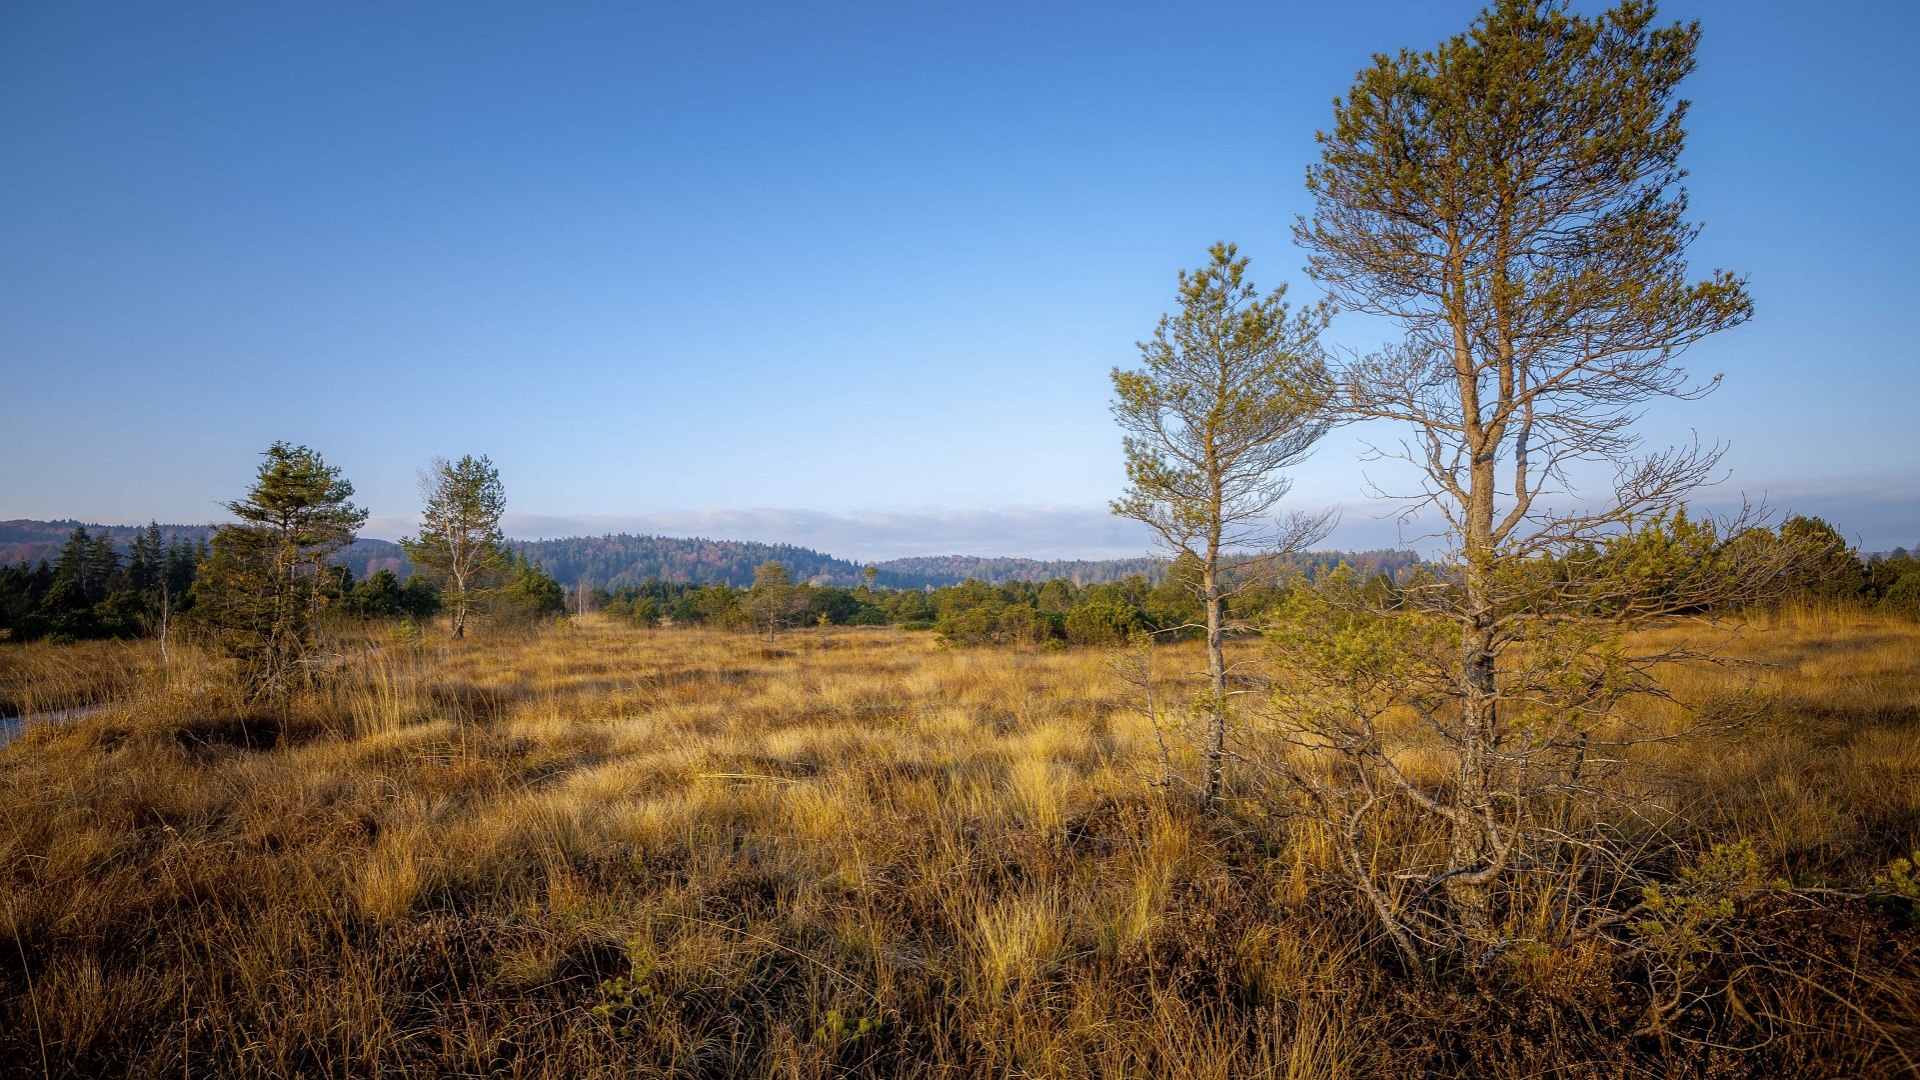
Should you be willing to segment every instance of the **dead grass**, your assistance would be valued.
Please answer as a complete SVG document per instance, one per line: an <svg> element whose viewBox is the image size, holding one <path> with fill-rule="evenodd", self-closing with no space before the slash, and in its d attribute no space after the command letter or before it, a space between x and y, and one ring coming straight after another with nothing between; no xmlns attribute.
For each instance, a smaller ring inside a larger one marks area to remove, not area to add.
<svg viewBox="0 0 1920 1080"><path fill-rule="evenodd" d="M190 653L163 669L145 644L0 650L0 680L15 701L116 704L81 721L30 728L0 756L0 1073L34 1076L1125 1076L1184 1077L1893 1075L1908 1071L1920 1031L1915 930L1850 900L1756 904L1726 929L1724 1022L1705 1040L1636 1038L1635 960L1604 949L1522 956L1436 984L1399 978L1361 909L1329 885L1313 844L1252 818L1205 825L1146 784L1158 771L1151 728L1113 700L1121 691L1097 651L943 650L927 635L880 629L794 632L771 648L744 636L589 625L527 637L353 651L334 683L283 718L247 715L212 662ZM1803 881L1855 886L1920 840L1920 626L1829 612L1753 628L1735 647L1762 668L1673 674L1700 701L1752 678L1771 704L1746 734L1663 754L1673 799L1707 839L1752 839L1779 872ZM1773 1040L1755 1048L1732 1037L1765 1029Z"/></svg>

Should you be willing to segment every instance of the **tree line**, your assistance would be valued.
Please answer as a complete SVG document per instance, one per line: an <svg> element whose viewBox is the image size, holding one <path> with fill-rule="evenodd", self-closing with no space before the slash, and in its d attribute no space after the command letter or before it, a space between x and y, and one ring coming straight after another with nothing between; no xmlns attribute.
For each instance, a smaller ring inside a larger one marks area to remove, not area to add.
<svg viewBox="0 0 1920 1080"><path fill-rule="evenodd" d="M888 589L869 583L848 587L794 582L784 563L761 563L752 587L659 580L584 589L584 607L629 625L757 629L814 626L889 626L936 633L957 645L1120 645L1143 633L1158 641L1205 636L1205 600L1196 594L1197 562L1177 559L1153 578L1138 573L1115 582L1084 585L1062 578L994 584L975 579L940 588ZM1690 518L1679 510L1632 531L1567 555L1557 572L1619 583L1642 575L1673 583L1760 550L1820 550L1821 558L1783 560L1779 573L1750 598L1731 594L1701 599L1688 614L1726 614L1755 607L1815 603L1920 617L1920 560L1903 549L1861 560L1831 525L1815 517L1789 516L1775 528L1754 527L1723 537L1709 519ZM1272 623L1298 590L1311 590L1335 578L1350 581L1380 610L1395 610L1442 571L1416 562L1387 571L1368 563L1310 559L1244 565L1221 576L1222 626L1244 629ZM1598 615L1610 610L1606 595L1594 595L1589 609Z"/></svg>
<svg viewBox="0 0 1920 1080"><path fill-rule="evenodd" d="M912 631L934 631L956 644L1051 644L1109 645L1124 642L1135 630L1174 631L1198 614L1188 594L1179 584L1135 574L1114 583L1079 585L1063 577L1040 582L1015 580L993 585L976 579L935 589L888 589L865 583L853 588L794 582L784 565L770 561L757 568L752 587L741 588L719 583L690 584L656 580L589 591L589 605L611 618L636 625L699 625L770 633L797 626L893 626Z"/></svg>
<svg viewBox="0 0 1920 1080"><path fill-rule="evenodd" d="M1086 584L1062 577L994 583L976 578L941 587L889 588L870 580L853 587L797 582L784 563L768 559L788 575L791 594L776 627L887 626L934 633L962 645L1116 645L1141 632L1162 639L1197 636L1204 630L1204 608L1188 583L1192 567L1177 560L1115 581ZM153 637L179 626L192 627L199 567L212 553L208 539L167 534L154 522L123 550L102 535L75 527L54 559L0 565L0 629L16 641ZM490 582L515 587L490 595L473 580L467 614L513 626L583 607L628 625L749 628L749 585L656 578L613 586L561 586L557 577L510 544L487 564ZM1863 557L1850 550L1836 528L1819 518L1794 515L1775 530L1749 530L1738 545L1783 542L1819 545L1827 554L1783 576L1769 592L1769 603L1811 602L1920 618L1920 554L1904 548ZM1387 606L1430 567L1399 552L1321 553L1274 560L1277 577L1233 582L1222 613L1227 626L1252 627L1283 606L1291 591L1340 574L1359 579L1377 603ZM400 575L384 567L358 579L344 564L332 563L317 585L330 618L424 623L446 614L440 580L430 572ZM1687 560L1713 559L1730 541L1682 512L1577 554L1576 559L1609 561L1612 575L1647 573L1649 550L1687 551Z"/></svg>
<svg viewBox="0 0 1920 1080"><path fill-rule="evenodd" d="M173 615L190 606L190 596L200 563L209 555L206 541L162 534L159 524L151 522L145 531L136 534L125 555L107 536L90 534L84 527L73 530L53 560L0 566L0 627L16 640L58 639L67 640L145 636L161 632Z"/></svg>

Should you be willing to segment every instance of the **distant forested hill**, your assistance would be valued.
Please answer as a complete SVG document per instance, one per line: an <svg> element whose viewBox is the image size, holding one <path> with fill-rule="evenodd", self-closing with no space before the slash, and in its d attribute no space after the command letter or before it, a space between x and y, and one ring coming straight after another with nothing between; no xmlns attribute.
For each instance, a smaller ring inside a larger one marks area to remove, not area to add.
<svg viewBox="0 0 1920 1080"><path fill-rule="evenodd" d="M972 578L996 584L1015 580L1041 582L1056 578L1069 580L1082 585L1116 582L1135 573L1156 581L1164 574L1165 561L1150 557L1110 560L1038 560L1019 558L994 558L952 555L903 558L878 564L880 583L899 587L946 586Z"/></svg>
<svg viewBox="0 0 1920 1080"><path fill-rule="evenodd" d="M859 585L864 564L793 545L740 541L621 534L509 542L510 547L538 563L564 585L584 580L602 588L654 579L685 583L723 582L735 586L750 586L754 567L769 560L785 564L794 580L844 586ZM973 577L993 584L1063 578L1084 585L1115 582L1136 573L1156 582L1165 571L1163 561L1147 557L1111 560L1040 560L955 555L905 558L876 563L877 586L914 589L952 585ZM142 526L105 526L75 521L0 520L0 563L51 561L76 527L94 535L107 534L123 551ZM412 570L401 548L388 540L362 539L349 548L342 560L359 580L383 568L405 577ZM1293 560L1302 567L1330 566L1344 561L1367 573L1394 573L1419 561L1407 551L1316 552ZM199 541L211 537L215 525L160 525L163 536Z"/></svg>
<svg viewBox="0 0 1920 1080"><path fill-rule="evenodd" d="M735 586L751 585L755 566L770 560L784 564L795 581L842 585L858 584L862 565L793 545L740 541L618 534L509 542L509 547L537 562L560 582L569 584L584 580L601 587L637 583L650 579L683 583L723 582Z"/></svg>
<svg viewBox="0 0 1920 1080"><path fill-rule="evenodd" d="M0 564L53 560L75 529L83 528L92 536L107 535L123 552L128 549L135 534L145 531L146 526L106 525L68 520L46 521L16 519L0 521ZM399 546L389 541L374 539L360 539L348 550L340 561L349 567L357 578L363 578L380 569L390 569L404 577L411 568ZM179 538L197 542L210 539L217 526L208 524L160 524L159 528L164 541Z"/></svg>
<svg viewBox="0 0 1920 1080"><path fill-rule="evenodd" d="M1165 575L1167 562L1153 557L1107 560L1041 560L960 556L900 558L879 564L880 582L898 587L945 586L972 578L996 584L1014 580L1039 582L1059 578L1086 585L1116 582L1136 574L1156 583ZM1303 553L1286 561L1304 570L1329 569L1344 562L1364 574L1386 573L1391 576L1420 562L1412 551L1380 550L1360 552L1330 551Z"/></svg>
<svg viewBox="0 0 1920 1080"><path fill-rule="evenodd" d="M92 536L106 535L125 551L136 533L144 532L145 526L108 526L71 520L45 521L26 519L0 521L0 563L37 562L43 559L52 561L75 529L83 528ZM162 524L160 528L164 538L200 541L210 538L215 526L199 525Z"/></svg>
<svg viewBox="0 0 1920 1080"><path fill-rule="evenodd" d="M1418 554L1410 550L1388 549L1377 549L1364 551L1319 551L1302 553L1287 560L1300 569L1310 571L1328 570L1344 563L1365 577L1380 573L1396 578L1401 571L1419 566L1422 562Z"/></svg>
<svg viewBox="0 0 1920 1080"><path fill-rule="evenodd" d="M795 580L852 587L860 582L863 564L792 545L740 541L617 534L604 536L509 542L511 547L538 562L559 581L570 584L583 579L602 588L654 579L685 583L723 582L735 586L751 585L754 567L769 560L782 563ZM1157 582L1165 572L1165 562L1149 557L1108 560L1042 560L951 555L903 558L875 563L877 586L914 589L952 585L971 578L994 584L1062 578L1084 585L1114 582L1136 574ZM1303 568L1331 567L1343 561L1368 574L1384 572L1390 575L1419 562L1415 553L1404 551L1315 552L1291 560Z"/></svg>
<svg viewBox="0 0 1920 1080"><path fill-rule="evenodd" d="M769 560L785 565L795 580L842 586L859 585L864 564L791 545L740 541L624 535L510 542L512 547L536 561L563 583L584 579L602 587L652 579L687 583L722 582L737 586L751 585L754 567ZM877 586L907 589L948 585L974 578L994 583L1064 577L1086 584L1115 581L1134 573L1157 577L1161 563L1151 558L1099 561L1040 561L1028 559L946 556L900 559L875 563Z"/></svg>

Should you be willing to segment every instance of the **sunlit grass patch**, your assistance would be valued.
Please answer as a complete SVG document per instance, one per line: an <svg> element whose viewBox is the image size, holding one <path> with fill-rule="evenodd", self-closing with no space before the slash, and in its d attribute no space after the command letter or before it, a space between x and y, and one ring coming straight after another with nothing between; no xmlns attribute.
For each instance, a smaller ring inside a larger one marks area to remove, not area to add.
<svg viewBox="0 0 1920 1080"><path fill-rule="evenodd" d="M633 630L591 620L570 631L361 651L284 719L246 714L216 660L177 647L171 666L130 642L92 686L26 652L5 670L32 700L94 700L103 712L26 734L0 754L0 1074L283 1075L1283 1076L1498 1075L1505 1040L1562 1040L1562 1065L1633 1053L1688 1069L1629 1039L1631 959L1601 941L1542 951L1557 914L1517 896L1511 953L1440 991L1392 971L1393 959L1355 899L1329 884L1332 849L1249 770L1235 775L1230 813L1208 823L1180 791L1156 788L1158 742L1097 649L955 650L898 630L790 632L775 651L722 632ZM1920 691L1920 627L1831 614L1756 624L1730 640L1753 665L1677 669L1661 677L1687 702L1749 694L1764 707L1710 742L1641 747L1656 774L1640 797L1703 837L1750 839L1777 873L1827 886L1857 886L1920 843L1920 742L1910 710ZM1767 1006L1801 1025L1784 1046L1854 1062L1895 1061L1893 1036L1915 1032L1920 1006L1899 971L1913 932L1848 909L1801 942L1832 977L1849 941L1853 1011L1795 981ZM1411 777L1442 784L1454 762L1410 725L1394 759ZM1193 670L1198 651L1185 643L1158 655L1166 673ZM1376 843L1435 844L1387 820ZM1658 633L1671 643L1714 632L1679 623ZM1546 1015L1582 1034L1526 1026ZM1483 1041L1454 1041L1460 1025L1479 1025ZM1193 751L1174 733L1177 766Z"/></svg>

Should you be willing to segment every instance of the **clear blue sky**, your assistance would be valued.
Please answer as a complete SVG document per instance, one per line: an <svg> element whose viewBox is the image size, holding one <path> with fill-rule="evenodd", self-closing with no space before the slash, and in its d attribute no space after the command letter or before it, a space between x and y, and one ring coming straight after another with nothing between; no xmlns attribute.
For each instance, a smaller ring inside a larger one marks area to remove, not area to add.
<svg viewBox="0 0 1920 1080"><path fill-rule="evenodd" d="M276 438L308 443L346 469L382 536L403 532L416 505L414 471L434 456L486 452L501 466L520 534L649 529L807 542L862 559L930 549L989 554L1115 554L1139 538L1101 520L1122 479L1106 376L1170 303L1174 273L1219 238L1239 241L1258 278L1314 297L1289 234L1317 130L1370 52L1430 44L1468 25L1478 4L1413 0L1391 3L107 4L14 2L0 5L0 517L206 521L247 487L258 452ZM1757 319L1695 350L1689 366L1728 376L1720 394L1649 417L1649 437L1727 439L1733 480L1713 500L1746 493L1829 517L1869 550L1920 541L1920 387L1912 332L1920 141L1911 85L1920 6L1908 0L1830 6L1725 0L1663 4L1662 17L1704 20L1688 160L1696 217L1708 223L1695 262L1750 273ZM1394 530L1363 499L1355 433L1338 434L1299 475L1302 500L1344 504L1343 543L1390 543ZM1372 345L1386 329L1351 317L1335 327L1342 343Z"/></svg>

